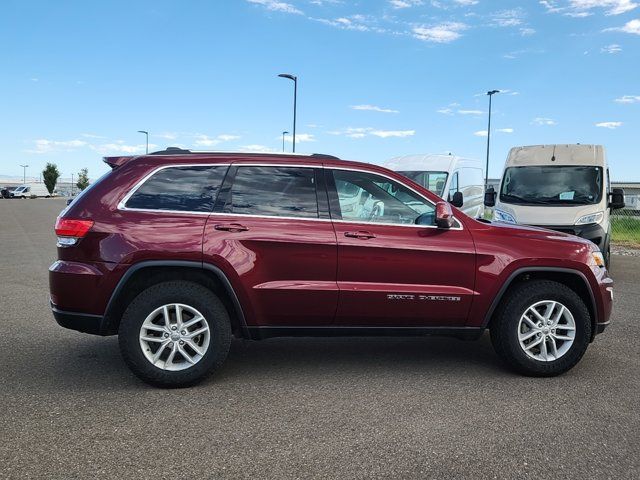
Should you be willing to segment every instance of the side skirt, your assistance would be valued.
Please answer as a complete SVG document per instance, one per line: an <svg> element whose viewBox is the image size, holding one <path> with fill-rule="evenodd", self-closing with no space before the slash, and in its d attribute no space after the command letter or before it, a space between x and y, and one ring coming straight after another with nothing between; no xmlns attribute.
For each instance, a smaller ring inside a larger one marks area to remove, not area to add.
<svg viewBox="0 0 640 480"><path fill-rule="evenodd" d="M454 337L464 340L475 340L481 337L485 329L481 327L347 327L328 326L324 327L298 327L276 326L253 327L248 327L251 340L259 340L276 337L352 337L356 336L365 337L383 337L444 336Z"/></svg>

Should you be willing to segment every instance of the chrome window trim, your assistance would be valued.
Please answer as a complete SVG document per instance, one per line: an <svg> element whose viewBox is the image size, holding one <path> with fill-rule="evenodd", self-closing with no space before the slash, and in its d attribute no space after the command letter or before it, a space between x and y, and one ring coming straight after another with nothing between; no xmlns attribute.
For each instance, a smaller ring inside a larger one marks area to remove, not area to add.
<svg viewBox="0 0 640 480"><path fill-rule="evenodd" d="M126 207L126 203L133 194L150 178L156 173L166 168L191 167L213 167L217 166L226 167L235 166L239 168L252 166L281 167L340 170L355 171L377 175L399 184L412 191L435 209L437 205L413 188L398 180L392 178L382 173L368 170L360 167L328 166L322 164L312 165L292 164L272 162L256 162L246 163L232 162L230 163L191 163L166 165L156 168L136 183L117 205L117 209L124 211L157 212L190 215L215 215L236 216L256 218L270 218L281 219L346 223L369 225L394 226L416 228L440 228L435 225L423 225L377 222L361 222L350 220L343 220L297 217L291 217L218 212L179 211L175 210L150 209L130 208ZM464 230L463 224L454 216L453 218L457 225L448 230Z"/></svg>

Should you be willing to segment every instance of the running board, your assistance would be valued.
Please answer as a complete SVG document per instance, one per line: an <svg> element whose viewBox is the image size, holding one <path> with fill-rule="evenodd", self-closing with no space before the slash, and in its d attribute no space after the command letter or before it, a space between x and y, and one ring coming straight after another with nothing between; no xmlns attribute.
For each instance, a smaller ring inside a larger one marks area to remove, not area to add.
<svg viewBox="0 0 640 480"><path fill-rule="evenodd" d="M248 327L251 340L259 340L276 337L352 337L356 336L363 337L383 337L444 336L454 337L465 340L477 340L482 334L485 328L479 327L355 327L351 326L343 327L330 326L322 327L300 327L278 326L252 327Z"/></svg>

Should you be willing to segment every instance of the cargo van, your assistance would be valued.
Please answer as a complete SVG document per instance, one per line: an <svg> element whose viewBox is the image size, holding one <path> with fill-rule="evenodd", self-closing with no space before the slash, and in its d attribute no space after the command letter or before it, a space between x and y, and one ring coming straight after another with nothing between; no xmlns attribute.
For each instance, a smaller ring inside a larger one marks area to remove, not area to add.
<svg viewBox="0 0 640 480"><path fill-rule="evenodd" d="M24 198L47 197L51 196L44 183L29 183L18 186L11 194L11 198Z"/></svg>
<svg viewBox="0 0 640 480"><path fill-rule="evenodd" d="M422 186L461 209L464 213L473 218L481 217L484 212L483 198L484 192L484 182L482 165L480 161L459 157L454 155L432 154L398 156L383 164L388 169L393 170L418 183Z"/></svg>
<svg viewBox="0 0 640 480"><path fill-rule="evenodd" d="M624 207L624 192L620 189L611 189L609 172L604 147L600 145L544 145L515 147L510 150L504 168L498 193L490 187L485 196L485 206L494 207L493 220L542 227L579 236L590 240L599 247L608 266L610 251L611 226L609 218L611 210Z"/></svg>

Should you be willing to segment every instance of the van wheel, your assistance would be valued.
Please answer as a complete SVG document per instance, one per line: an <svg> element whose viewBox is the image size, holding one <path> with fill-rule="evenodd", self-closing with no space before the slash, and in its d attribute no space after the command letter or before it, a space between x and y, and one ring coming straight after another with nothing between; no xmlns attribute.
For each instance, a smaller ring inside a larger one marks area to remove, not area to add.
<svg viewBox="0 0 640 480"><path fill-rule="evenodd" d="M210 290L196 283L183 281L171 281L155 285L143 291L129 305L123 315L119 328L119 346L124 360L136 376L154 386L170 388L194 385L221 366L227 357L231 341L231 331L229 315L221 300Z"/></svg>
<svg viewBox="0 0 640 480"><path fill-rule="evenodd" d="M591 322L589 313L585 304L573 290L558 282L543 280L532 280L519 285L511 291L493 320L490 331L493 347L500 358L512 369L522 374L530 376L554 376L564 373L576 365L586 351L591 335Z"/></svg>

